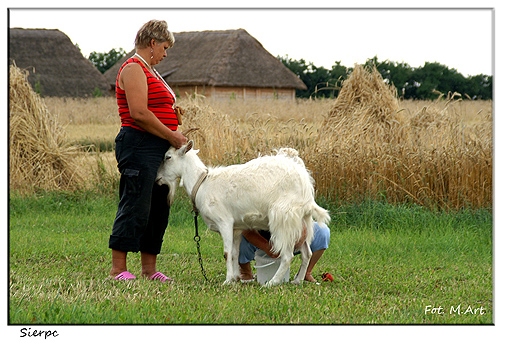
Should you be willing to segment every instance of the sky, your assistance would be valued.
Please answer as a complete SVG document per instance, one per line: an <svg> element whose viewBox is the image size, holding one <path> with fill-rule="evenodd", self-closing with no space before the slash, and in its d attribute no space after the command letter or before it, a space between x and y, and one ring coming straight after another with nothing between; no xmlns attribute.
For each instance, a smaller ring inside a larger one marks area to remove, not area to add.
<svg viewBox="0 0 520 345"><path fill-rule="evenodd" d="M135 34L142 24L150 19L161 19L167 21L171 32L190 31L244 29L255 38L274 56L284 56L296 60L302 59L317 66L329 69L338 61L344 66L352 67L376 56L381 61L405 62L412 67L421 67L426 62L436 62L455 69L465 76L484 74L493 75L493 12L491 8L477 9L414 9L382 8L374 9L336 8L332 9L320 8L249 9L199 8L127 9L79 8L10 8L9 13L9 27L57 29L63 32L80 48L83 55L88 57L91 52L107 52L114 48L122 48L127 52L132 51Z"/></svg>

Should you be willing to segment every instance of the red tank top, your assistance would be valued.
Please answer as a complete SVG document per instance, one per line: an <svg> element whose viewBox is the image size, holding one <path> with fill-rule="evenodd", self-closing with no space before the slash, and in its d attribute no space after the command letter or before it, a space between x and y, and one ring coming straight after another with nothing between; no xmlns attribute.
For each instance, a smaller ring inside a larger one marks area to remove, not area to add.
<svg viewBox="0 0 520 345"><path fill-rule="evenodd" d="M178 120L177 115L173 107L175 101L174 97L161 80L151 73L144 65L141 60L135 57L132 57L123 63L116 78L116 86L115 90L117 103L119 111L119 115L121 120L121 126L128 126L139 130L144 131L141 127L137 125L132 117L131 118L125 91L119 87L119 76L123 68L130 63L138 63L142 68L147 78L148 90L148 109L165 125L172 130L177 130L178 124Z"/></svg>

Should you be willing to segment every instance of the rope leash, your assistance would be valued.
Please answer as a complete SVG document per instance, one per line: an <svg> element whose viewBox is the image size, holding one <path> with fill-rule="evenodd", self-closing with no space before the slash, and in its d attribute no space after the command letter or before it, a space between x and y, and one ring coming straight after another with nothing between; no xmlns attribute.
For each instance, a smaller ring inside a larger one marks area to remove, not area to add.
<svg viewBox="0 0 520 345"><path fill-rule="evenodd" d="M205 279L206 283L208 280L205 270L203 266L203 264L200 247L200 237L198 231L198 210L194 209L194 213L195 233L194 240L196 243L197 250L198 254L198 259L201 269L202 274Z"/></svg>
<svg viewBox="0 0 520 345"><path fill-rule="evenodd" d="M194 215L195 233L194 240L196 243L198 255L198 259L201 269L201 271L206 281L208 281L205 270L203 264L200 247L200 237L198 231L198 216L199 212L196 206L195 201L196 194L201 184L203 183L207 176L207 171L200 176L193 189L191 194L191 198L193 209Z"/></svg>

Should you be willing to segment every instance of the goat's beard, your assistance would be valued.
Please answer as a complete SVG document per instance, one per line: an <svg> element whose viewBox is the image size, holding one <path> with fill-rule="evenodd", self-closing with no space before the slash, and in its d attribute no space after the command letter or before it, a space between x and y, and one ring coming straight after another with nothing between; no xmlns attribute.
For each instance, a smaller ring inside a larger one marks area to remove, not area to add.
<svg viewBox="0 0 520 345"><path fill-rule="evenodd" d="M169 189L169 190L167 198L168 205L171 207L174 201L174 199L175 193L179 183L178 180L179 179L175 179L173 183L168 185Z"/></svg>

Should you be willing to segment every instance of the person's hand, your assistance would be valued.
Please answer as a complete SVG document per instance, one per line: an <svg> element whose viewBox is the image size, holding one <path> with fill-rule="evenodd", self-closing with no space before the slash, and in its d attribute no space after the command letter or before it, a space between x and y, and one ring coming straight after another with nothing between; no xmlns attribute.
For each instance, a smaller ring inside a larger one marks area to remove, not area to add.
<svg viewBox="0 0 520 345"><path fill-rule="evenodd" d="M177 131L172 131L172 135L170 140L169 141L171 146L175 147L177 149L181 148L181 147L187 143L187 138L181 132Z"/></svg>
<svg viewBox="0 0 520 345"><path fill-rule="evenodd" d="M272 252L272 249L269 245L270 249L266 252L271 258L276 259L280 256L279 255Z"/></svg>
<svg viewBox="0 0 520 345"><path fill-rule="evenodd" d="M256 247L262 250L268 255L272 258L278 258L279 255L272 252L272 247L270 241L261 236L259 232L255 230L245 230L241 233L247 241Z"/></svg>

